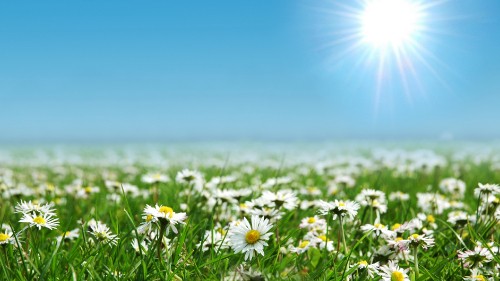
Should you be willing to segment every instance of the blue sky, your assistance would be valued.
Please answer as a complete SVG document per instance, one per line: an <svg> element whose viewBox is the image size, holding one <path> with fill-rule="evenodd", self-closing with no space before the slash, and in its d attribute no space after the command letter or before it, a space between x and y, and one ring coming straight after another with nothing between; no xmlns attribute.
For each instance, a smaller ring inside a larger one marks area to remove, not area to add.
<svg viewBox="0 0 500 281"><path fill-rule="evenodd" d="M444 64L429 60L436 74L421 66L417 69L422 90L416 90L410 82L410 92L404 92L400 77L394 73L388 76L377 99L374 61L360 61L361 53L354 51L339 57L350 44L331 44L346 28L334 2L349 3L353 1L226 1L64 1L2 2L0 8L0 141L153 141L164 140L289 139L296 140L350 138L437 138L447 131L458 138L500 138L500 0L461 0L449 1L432 8L424 24L431 32L419 42Z"/></svg>

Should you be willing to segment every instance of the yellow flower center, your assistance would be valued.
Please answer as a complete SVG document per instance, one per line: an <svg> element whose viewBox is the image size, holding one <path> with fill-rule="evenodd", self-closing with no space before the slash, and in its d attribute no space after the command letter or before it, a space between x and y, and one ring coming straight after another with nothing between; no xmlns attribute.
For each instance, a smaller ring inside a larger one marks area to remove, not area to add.
<svg viewBox="0 0 500 281"><path fill-rule="evenodd" d="M154 217L150 214L147 215L145 220L147 221L145 222L150 222L153 218Z"/></svg>
<svg viewBox="0 0 500 281"><path fill-rule="evenodd" d="M373 225L375 226L374 227L378 229L380 228L384 228L385 226L385 225L377 223Z"/></svg>
<svg viewBox="0 0 500 281"><path fill-rule="evenodd" d="M226 234L226 230L225 230L222 228L218 228L217 231L218 232L222 235L225 235Z"/></svg>
<svg viewBox="0 0 500 281"><path fill-rule="evenodd" d="M310 242L306 240L305 240L301 242L298 247L302 249L308 246Z"/></svg>
<svg viewBox="0 0 500 281"><path fill-rule="evenodd" d="M315 187L308 187L307 190L308 192L313 193L318 189Z"/></svg>
<svg viewBox="0 0 500 281"><path fill-rule="evenodd" d="M91 193L92 191L92 187L88 186L89 187L85 187L84 190L86 193Z"/></svg>
<svg viewBox="0 0 500 281"><path fill-rule="evenodd" d="M345 206L345 203L342 201L341 200L338 204L338 206L343 207Z"/></svg>
<svg viewBox="0 0 500 281"><path fill-rule="evenodd" d="M401 227L401 224L397 223L395 224L390 228L393 230L393 231Z"/></svg>
<svg viewBox="0 0 500 281"><path fill-rule="evenodd" d="M434 223L435 221L435 217L432 215L428 215L427 217L427 221L430 223Z"/></svg>
<svg viewBox="0 0 500 281"><path fill-rule="evenodd" d="M37 224L42 225L46 224L46 220L42 217L40 216L38 216L34 218L33 221L33 222Z"/></svg>
<svg viewBox="0 0 500 281"><path fill-rule="evenodd" d="M418 234L413 234L410 236L414 239L417 239L421 236Z"/></svg>
<svg viewBox="0 0 500 281"><path fill-rule="evenodd" d="M359 264L357 265L362 266L367 266L368 264L368 262L364 260L361 261L357 263Z"/></svg>
<svg viewBox="0 0 500 281"><path fill-rule="evenodd" d="M394 271L393 273L392 271L391 277L391 281L404 281L404 277L403 273L398 271Z"/></svg>
<svg viewBox="0 0 500 281"><path fill-rule="evenodd" d="M325 242L327 241L326 235L322 235L318 236L318 238Z"/></svg>
<svg viewBox="0 0 500 281"><path fill-rule="evenodd" d="M309 217L307 222L310 224L317 222L315 221L317 220L313 217Z"/></svg>
<svg viewBox="0 0 500 281"><path fill-rule="evenodd" d="M169 216L169 218L172 218L173 217L173 213L174 213L172 208L164 206L162 206L159 208L159 212L163 213L164 214Z"/></svg>
<svg viewBox="0 0 500 281"><path fill-rule="evenodd" d="M397 242L401 241L404 239L402 237L398 237L394 240Z"/></svg>
<svg viewBox="0 0 500 281"><path fill-rule="evenodd" d="M476 275L478 276L474 276L474 279L480 281L486 281L486 278L482 275Z"/></svg>
<svg viewBox="0 0 500 281"><path fill-rule="evenodd" d="M241 210L242 209L246 209L247 208L246 204L242 203L240 205Z"/></svg>
<svg viewBox="0 0 500 281"><path fill-rule="evenodd" d="M260 236L260 232L256 230L251 230L247 232L245 236L245 239L248 244L255 244L258 240L259 242Z"/></svg>
<svg viewBox="0 0 500 281"><path fill-rule="evenodd" d="M107 237L108 237L106 232L96 232L96 234L95 234L98 239L103 240L107 239Z"/></svg>
<svg viewBox="0 0 500 281"><path fill-rule="evenodd" d="M161 174L154 174L153 177L155 180L160 180L162 176Z"/></svg>
<svg viewBox="0 0 500 281"><path fill-rule="evenodd" d="M5 233L0 233L0 242L4 242L8 240L10 237L11 236Z"/></svg>
<svg viewBox="0 0 500 281"><path fill-rule="evenodd" d="M66 237L70 235L70 231L66 231L64 234L65 238Z"/></svg>

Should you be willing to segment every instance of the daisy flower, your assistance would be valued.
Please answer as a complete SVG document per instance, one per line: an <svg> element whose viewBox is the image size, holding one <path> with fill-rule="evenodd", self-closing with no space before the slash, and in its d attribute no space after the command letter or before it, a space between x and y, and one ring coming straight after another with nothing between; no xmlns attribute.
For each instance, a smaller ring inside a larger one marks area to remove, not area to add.
<svg viewBox="0 0 500 281"><path fill-rule="evenodd" d="M320 208L318 212L322 215L326 215L329 213L333 213L333 219L336 219L338 215L342 217L347 216L352 219L355 217L360 206L357 202L349 201L342 201L336 200L333 202L326 202L322 200L318 200L317 204Z"/></svg>
<svg viewBox="0 0 500 281"><path fill-rule="evenodd" d="M359 202L363 206L371 206L373 201L377 201L381 203L385 203L386 201L386 196L384 192L378 190L370 189L364 189L356 196L355 200Z"/></svg>
<svg viewBox="0 0 500 281"><path fill-rule="evenodd" d="M397 191L389 194L389 200L394 201L408 201L410 198L409 194L401 192L402 191Z"/></svg>
<svg viewBox="0 0 500 281"><path fill-rule="evenodd" d="M311 242L321 250L325 249L329 252L332 252L335 248L334 249L333 241L327 238L326 235L322 234L319 235L313 232L310 232L305 235L304 239L310 239Z"/></svg>
<svg viewBox="0 0 500 281"><path fill-rule="evenodd" d="M429 236L425 234L415 234L417 233L410 235L408 238L410 245L415 246L415 247L422 246L423 249L427 249L434 246L434 238Z"/></svg>
<svg viewBox="0 0 500 281"><path fill-rule="evenodd" d="M464 267L474 268L479 267L483 267L483 264L489 262L493 259L493 255L490 253L489 249L480 245L478 245L473 250L459 251L458 254L458 258L461 259L464 264Z"/></svg>
<svg viewBox="0 0 500 281"><path fill-rule="evenodd" d="M193 185L195 186L197 190L201 190L203 186L204 179L201 173L197 171L187 169L183 169L177 173L175 178L176 182L181 183L179 184Z"/></svg>
<svg viewBox="0 0 500 281"><path fill-rule="evenodd" d="M245 260L252 259L255 252L258 254L264 255L264 246L268 246L267 241L272 234L269 231L273 226L268 219L252 215L250 224L245 217L243 221L230 227L228 236L231 246L236 253L245 253Z"/></svg>
<svg viewBox="0 0 500 281"><path fill-rule="evenodd" d="M386 239L386 241L389 246L396 251L401 252L399 251L404 251L408 250L409 242L411 241L401 238L403 237L398 237L392 238L394 237L390 237Z"/></svg>
<svg viewBox="0 0 500 281"><path fill-rule="evenodd" d="M410 269L404 269L400 268L398 264L393 261L389 261L387 265L380 266L378 274L384 281L410 281L409 277L408 277L407 273Z"/></svg>
<svg viewBox="0 0 500 281"><path fill-rule="evenodd" d="M438 214L442 214L446 209L450 208L450 204L448 199L442 195L438 193L417 193L417 204L424 212Z"/></svg>
<svg viewBox="0 0 500 281"><path fill-rule="evenodd" d="M465 192L466 186L465 182L461 180L454 178L445 178L439 183L439 187L443 192L451 195L456 198L463 198Z"/></svg>
<svg viewBox="0 0 500 281"><path fill-rule="evenodd" d="M302 228L312 229L321 228L326 228L326 220L323 219L318 217L319 216L314 216L312 217L307 217L302 219L300 224L299 227Z"/></svg>
<svg viewBox="0 0 500 281"><path fill-rule="evenodd" d="M147 254L149 246L146 241L147 240L143 240L139 243L137 239L135 238L133 238L131 242L131 245L133 249L134 249L137 254L139 254L142 252L143 254Z"/></svg>
<svg viewBox="0 0 500 281"><path fill-rule="evenodd" d="M187 217L186 213L180 212L182 213L176 213L171 207L163 206L159 206L157 203L154 207L147 205L144 210L146 217L150 215L152 220L167 224L167 235L171 228L175 234L179 233L175 225L178 224L184 224Z"/></svg>
<svg viewBox="0 0 500 281"><path fill-rule="evenodd" d="M298 204L298 199L295 194L295 193L289 190L280 190L276 192L272 192L265 190L262 195L265 199L271 202L273 202L278 210L281 206L282 207L288 210L292 210L296 208Z"/></svg>
<svg viewBox="0 0 500 281"><path fill-rule="evenodd" d="M47 213L43 214L43 213L39 214L31 213L25 213L23 217L21 218L20 222L30 223L29 224L30 227L34 226L38 228L39 230L43 227L50 229L54 229L55 228L59 225L59 221L58 220L54 215Z"/></svg>
<svg viewBox="0 0 500 281"><path fill-rule="evenodd" d="M314 245L314 244L310 242L312 241L306 240L302 240L297 247L291 247L290 251L299 254L303 254L301 253L307 252L308 249L315 246Z"/></svg>
<svg viewBox="0 0 500 281"><path fill-rule="evenodd" d="M379 268L379 264L378 262L371 264L369 264L366 260L362 260L357 263L351 266L352 267L357 267L358 270L366 270L368 276L373 279L377 273Z"/></svg>
<svg viewBox="0 0 500 281"><path fill-rule="evenodd" d="M101 192L100 191L100 188L95 186L88 186L80 188L79 187L76 191L75 196L77 198L81 198L85 199L89 197L90 195Z"/></svg>
<svg viewBox="0 0 500 281"><path fill-rule="evenodd" d="M464 277L464 280L469 281L485 281L490 280L484 276L477 268L471 270L471 274L468 276Z"/></svg>
<svg viewBox="0 0 500 281"><path fill-rule="evenodd" d="M500 194L500 186L496 184L484 184L478 183L479 187L475 188L474 190L474 194L477 198L478 197L481 195L485 195L494 194L492 195Z"/></svg>
<svg viewBox="0 0 500 281"><path fill-rule="evenodd" d="M355 183L355 179L348 175L337 175L334 180L333 182L336 184L337 184L350 188L354 187Z"/></svg>
<svg viewBox="0 0 500 281"><path fill-rule="evenodd" d="M13 233L10 228L5 228L0 231L0 245L15 244L15 238L13 237Z"/></svg>
<svg viewBox="0 0 500 281"><path fill-rule="evenodd" d="M165 183L170 181L170 178L166 175L159 173L150 173L146 174L141 177L141 181L145 183L151 184L160 183Z"/></svg>
<svg viewBox="0 0 500 281"><path fill-rule="evenodd" d="M100 243L108 244L112 246L116 245L118 239L117 235L112 234L109 228L103 223L92 219L88 224L89 231L96 241Z"/></svg>
<svg viewBox="0 0 500 281"><path fill-rule="evenodd" d="M59 243L64 240L67 241L74 240L78 238L79 236L79 229L77 228L70 231L63 232L62 234L57 237L57 242Z"/></svg>
<svg viewBox="0 0 500 281"><path fill-rule="evenodd" d="M361 226L361 230L362 230L365 232L373 231L373 236L377 237L381 235L383 235L383 237L392 237L396 236L396 233L393 231L389 230L387 226L379 223L375 223L374 225L368 224Z"/></svg>
<svg viewBox="0 0 500 281"><path fill-rule="evenodd" d="M447 222L458 227L462 227L469 223L469 222L473 224L476 220L476 216L472 216L467 213L463 211L453 211L448 214L448 217Z"/></svg>
<svg viewBox="0 0 500 281"><path fill-rule="evenodd" d="M22 200L15 206L15 212L18 213L25 214L29 213L44 214L55 215L55 211L52 209L53 205L52 203L40 204L36 203L32 203L32 201L31 200L27 202Z"/></svg>
<svg viewBox="0 0 500 281"><path fill-rule="evenodd" d="M268 218L271 222L275 222L278 220L282 218L283 212L281 212L277 209L264 207L265 208L254 208L247 210L248 214L266 218L267 220Z"/></svg>
<svg viewBox="0 0 500 281"><path fill-rule="evenodd" d="M239 202L236 198L237 193L235 190L231 189L222 189L216 188L212 194L210 195L219 202L219 204L225 203L236 204Z"/></svg>

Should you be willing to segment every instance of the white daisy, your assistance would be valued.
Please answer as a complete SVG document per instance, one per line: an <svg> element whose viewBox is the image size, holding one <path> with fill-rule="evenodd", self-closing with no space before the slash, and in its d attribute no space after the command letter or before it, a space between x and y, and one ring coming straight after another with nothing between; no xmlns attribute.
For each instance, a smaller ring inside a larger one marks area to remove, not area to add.
<svg viewBox="0 0 500 281"><path fill-rule="evenodd" d="M296 247L291 247L290 251L295 253L300 254L307 252L309 248L316 246L314 245L315 244L310 242L312 241L307 240L302 240L304 241L300 241L299 245Z"/></svg>
<svg viewBox="0 0 500 281"><path fill-rule="evenodd" d="M33 204L31 200L27 202L22 200L15 206L15 212L18 213L25 214L29 213L44 214L55 215L55 211L52 209L53 205L52 203L48 203L42 204L34 203Z"/></svg>
<svg viewBox="0 0 500 281"><path fill-rule="evenodd" d="M327 238L327 236L323 234L314 232L312 231L313 232L308 232L304 237L304 239L310 240L312 244L322 250L326 248L328 252L332 252L335 248L334 249L333 241Z"/></svg>
<svg viewBox="0 0 500 281"><path fill-rule="evenodd" d="M146 205L144 212L146 216L151 215L153 220L162 223L167 223L167 235L170 228L175 233L179 233L175 225L181 223L179 224L184 224L187 217L186 213L176 213L171 207L163 206L158 206L156 203L155 207L150 206Z"/></svg>
<svg viewBox="0 0 500 281"><path fill-rule="evenodd" d="M302 219L300 224L299 227L302 228L312 229L321 228L326 228L326 220L323 219L318 217L319 216L314 216L312 217L307 217Z"/></svg>
<svg viewBox="0 0 500 281"><path fill-rule="evenodd" d="M264 246L268 246L267 241L272 234L268 231L273 227L270 223L268 219L256 216L251 216L251 225L246 218L241 222L230 227L228 234L231 246L236 253L245 253L245 260L252 259L255 252L264 256Z"/></svg>
<svg viewBox="0 0 500 281"><path fill-rule="evenodd" d="M360 206L357 202L349 201L342 201L336 200L333 202L326 202L322 200L318 200L317 204L320 208L318 212L322 215L325 215L329 213L333 213L333 219L336 219L338 215L342 217L347 216L352 219L355 217Z"/></svg>
<svg viewBox="0 0 500 281"><path fill-rule="evenodd" d="M387 226L379 223L375 223L374 225L368 224L361 226L361 230L362 230L365 232L373 231L373 236L377 237L381 235L382 233L383 237L394 237L396 236L396 232L389 230Z"/></svg>
<svg viewBox="0 0 500 281"><path fill-rule="evenodd" d="M491 254L489 249L480 245L478 245L473 249L475 250L458 251L458 258L462 260L464 264L464 267L473 268L479 267L483 267L483 264L489 262L493 259L493 255Z"/></svg>
<svg viewBox="0 0 500 281"><path fill-rule="evenodd" d="M117 244L118 236L111 233L110 229L103 223L99 221L95 221L93 218L88 224L89 231L92 235L95 240L100 243L107 244L110 246L112 246Z"/></svg>
<svg viewBox="0 0 500 281"><path fill-rule="evenodd" d="M485 281L490 280L482 274L477 268L471 270L471 274L468 276L464 277L464 280L469 281Z"/></svg>
<svg viewBox="0 0 500 281"><path fill-rule="evenodd" d="M141 181L145 183L151 184L158 183L165 183L170 181L170 179L167 175L159 173L150 173L146 174L141 177Z"/></svg>
<svg viewBox="0 0 500 281"><path fill-rule="evenodd" d="M433 247L435 242L434 243L434 238L425 234L416 234L416 233L409 236L408 239L410 241L410 245L417 247L418 246L422 246L423 249L426 249L430 247Z"/></svg>
<svg viewBox="0 0 500 281"><path fill-rule="evenodd" d="M404 269L400 268L398 264L393 261L389 261L387 265L380 266L378 274L385 281L410 281L409 277L408 277L407 273L410 269Z"/></svg>
<svg viewBox="0 0 500 281"><path fill-rule="evenodd" d="M135 238L133 238L131 242L131 245L137 254L139 254L142 252L143 254L147 254L149 246L144 238L144 240L143 240L139 243L137 239Z"/></svg>
<svg viewBox="0 0 500 281"><path fill-rule="evenodd" d="M67 241L73 240L78 238L79 236L79 229L77 228L70 231L63 232L62 234L57 237L57 242L59 243L64 240Z"/></svg>
<svg viewBox="0 0 500 281"><path fill-rule="evenodd" d="M466 189L466 185L464 181L454 178L446 178L442 180L441 180L439 184L439 188L445 193L449 194L456 198L463 198Z"/></svg>
<svg viewBox="0 0 500 281"><path fill-rule="evenodd" d="M477 198L478 197L483 194L484 195L490 194L497 195L495 194L500 194L500 186L496 184L484 184L478 183L479 187L475 188L474 190L474 194Z"/></svg>
<svg viewBox="0 0 500 281"><path fill-rule="evenodd" d="M364 189L356 196L355 200L359 202L362 206L371 206L373 201L376 201L382 204L386 203L386 197L385 193L379 190L369 189Z"/></svg>
<svg viewBox="0 0 500 281"><path fill-rule="evenodd" d="M397 191L389 194L389 200L394 201L408 201L410 198L409 194L401 192L402 191Z"/></svg>
<svg viewBox="0 0 500 281"><path fill-rule="evenodd" d="M200 191L203 187L204 181L203 175L200 172L192 170L184 169L177 173L175 180L179 183L182 184L190 185L194 186L196 190Z"/></svg>
<svg viewBox="0 0 500 281"><path fill-rule="evenodd" d="M438 214L442 214L446 209L450 208L450 204L448 199L444 196L438 193L417 193L417 203L418 205L424 212Z"/></svg>
<svg viewBox="0 0 500 281"><path fill-rule="evenodd" d="M361 260L350 267L357 267L359 271L360 270L366 270L367 274L370 278L374 278L377 273L379 268L379 264L378 262L371 264L370 264L365 260Z"/></svg>
<svg viewBox="0 0 500 281"><path fill-rule="evenodd" d="M11 228L7 228L0 230L0 245L13 244L15 244L15 239L13 235L13 232L9 229Z"/></svg>
<svg viewBox="0 0 500 281"><path fill-rule="evenodd" d="M39 230L43 227L50 229L52 229L56 228L59 224L58 220L54 215L48 214L43 214L27 213L21 218L20 222L30 223L30 227L34 226L38 228Z"/></svg>
<svg viewBox="0 0 500 281"><path fill-rule="evenodd" d="M462 227L469 223L469 222L473 224L476 220L476 216L472 216L467 213L463 211L453 211L448 214L448 217L447 222L448 222L458 227Z"/></svg>
<svg viewBox="0 0 500 281"><path fill-rule="evenodd" d="M276 192L271 192L266 190L264 191L263 192L262 197L266 198L267 201L273 202L278 210L281 206L282 207L288 210L292 210L296 208L298 204L298 199L295 194L295 193L290 190L280 190Z"/></svg>

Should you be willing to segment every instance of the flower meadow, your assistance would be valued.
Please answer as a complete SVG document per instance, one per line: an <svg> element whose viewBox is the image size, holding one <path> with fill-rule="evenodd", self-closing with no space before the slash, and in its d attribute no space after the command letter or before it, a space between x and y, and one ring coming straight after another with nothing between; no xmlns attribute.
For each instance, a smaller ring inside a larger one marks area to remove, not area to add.
<svg viewBox="0 0 500 281"><path fill-rule="evenodd" d="M5 280L382 280L393 281L416 280L500 280L500 185L500 150L492 147L462 145L449 148L429 147L425 149L343 145L339 146L319 144L306 146L269 147L251 146L201 146L197 148L129 147L109 148L9 148L0 151L0 256L0 279Z"/></svg>

